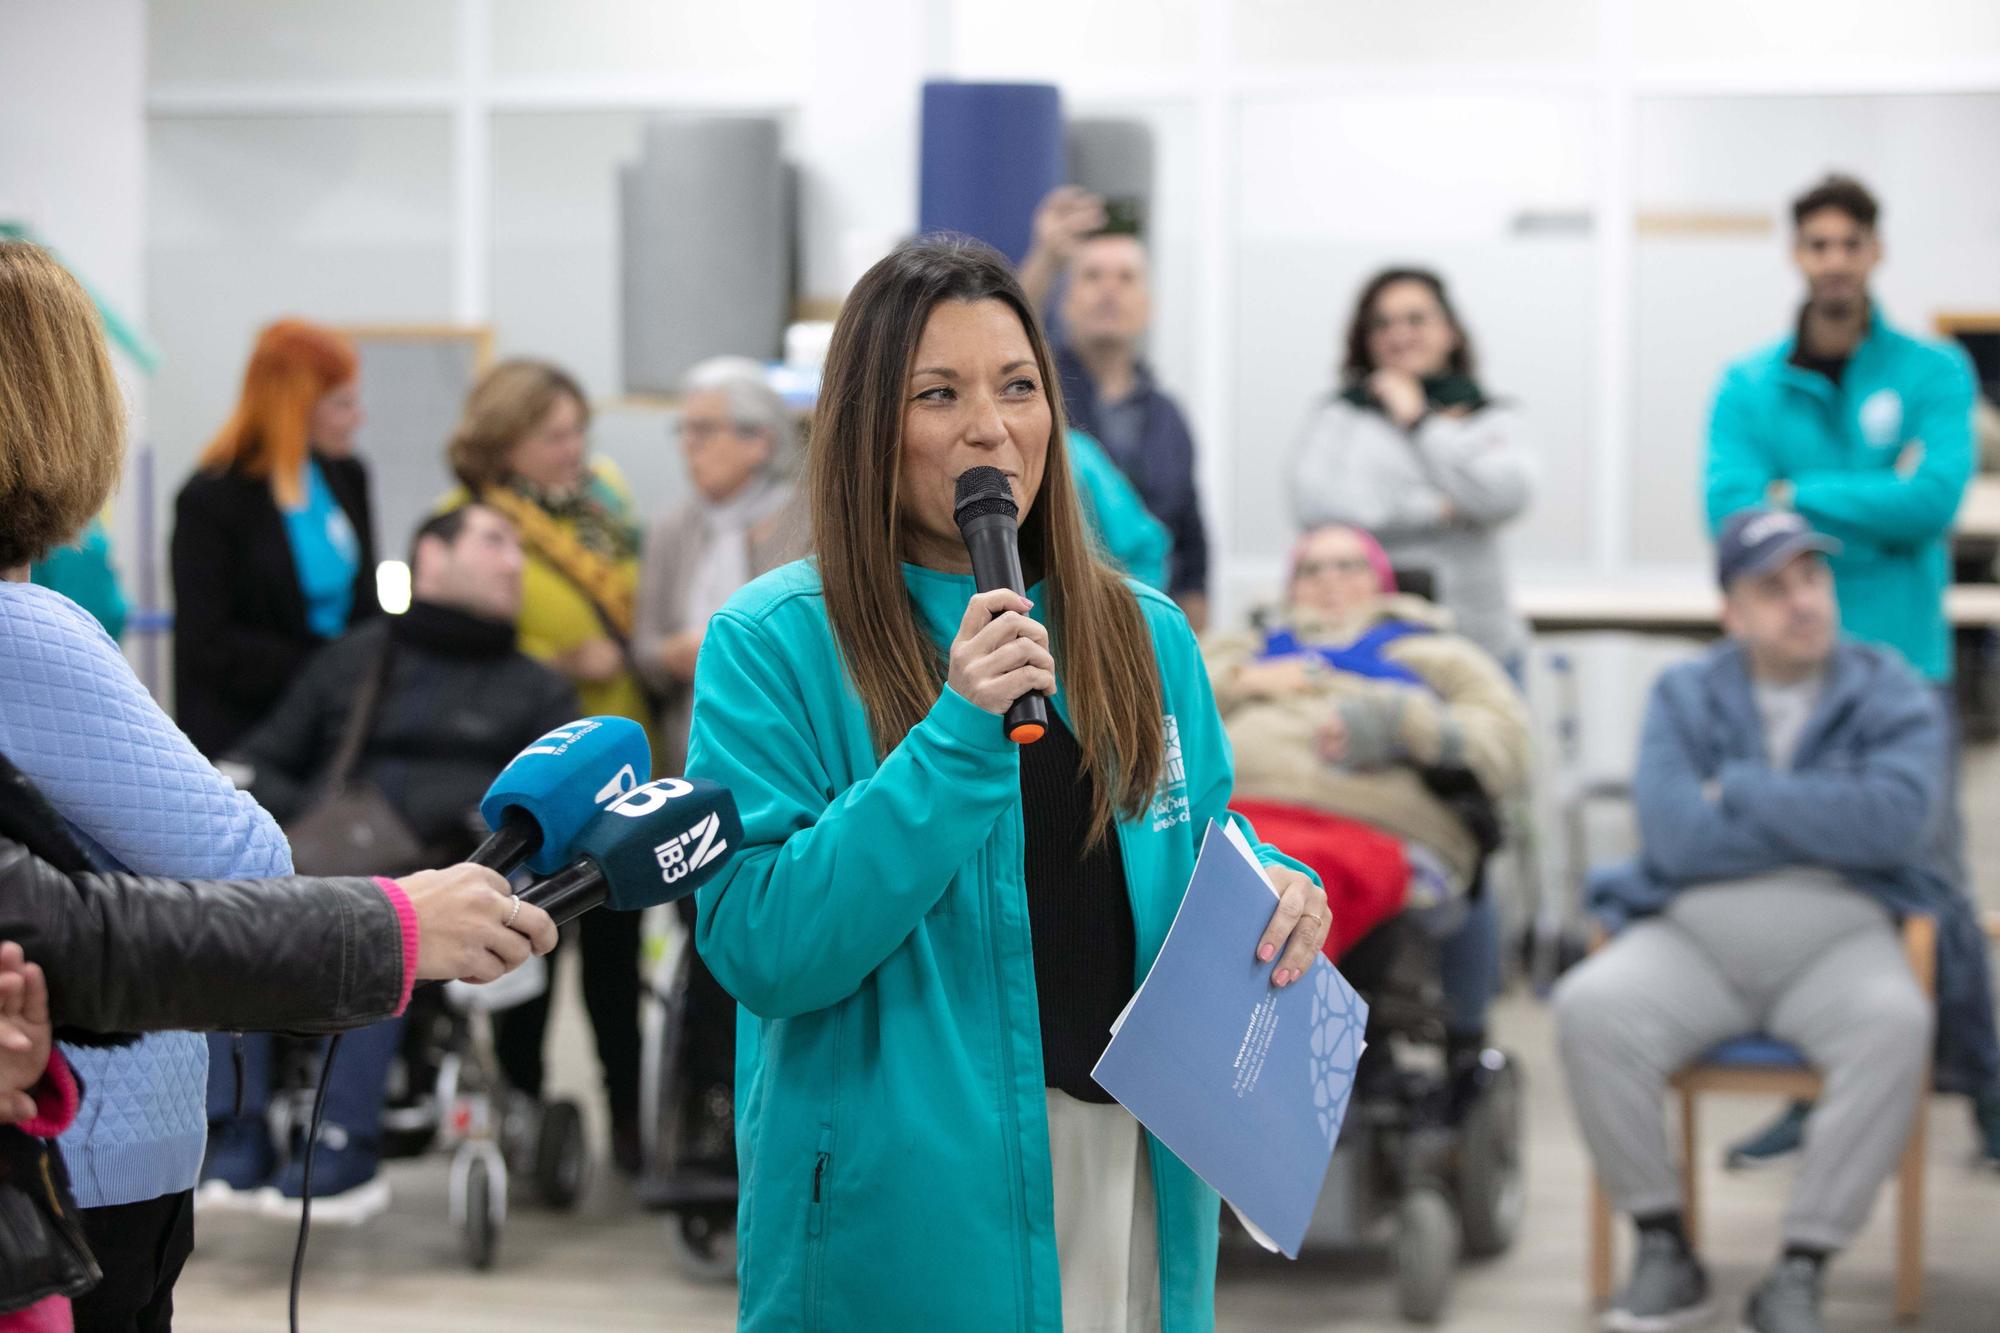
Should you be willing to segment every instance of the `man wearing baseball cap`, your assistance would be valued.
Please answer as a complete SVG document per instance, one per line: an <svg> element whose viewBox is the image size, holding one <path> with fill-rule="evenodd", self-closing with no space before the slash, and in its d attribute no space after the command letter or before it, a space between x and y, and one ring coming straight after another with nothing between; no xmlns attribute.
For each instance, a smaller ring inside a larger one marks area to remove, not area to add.
<svg viewBox="0 0 2000 1333"><path fill-rule="evenodd" d="M1947 733L1934 693L1894 651L1842 638L1828 558L1839 546L1794 512L1753 508L1725 523L1716 552L1728 638L1700 658L1668 669L1654 686L1633 781L1641 844L1639 857L1592 876L1591 909L1619 934L1565 977L1555 996L1560 1049L1588 1149L1615 1207L1634 1218L1639 1237L1631 1278L1605 1315L1605 1329L1652 1333L1705 1326L1716 1314L1708 1277L1686 1236L1678 1166L1668 1146L1664 1111L1669 1077L1723 1040L1760 1031L1797 1047L1824 1076L1826 1091L1812 1112L1776 1265L1748 1297L1742 1326L1757 1333L1820 1333L1821 1267L1859 1231L1906 1142L1931 1044L1933 1008L1907 967L1899 936L1900 916L1936 913L1949 891L1918 855L1941 794Z"/></svg>

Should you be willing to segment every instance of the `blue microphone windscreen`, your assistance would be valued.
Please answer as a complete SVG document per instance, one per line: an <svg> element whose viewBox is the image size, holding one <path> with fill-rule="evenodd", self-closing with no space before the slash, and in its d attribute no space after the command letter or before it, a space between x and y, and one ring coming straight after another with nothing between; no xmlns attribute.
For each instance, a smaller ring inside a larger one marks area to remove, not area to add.
<svg viewBox="0 0 2000 1333"><path fill-rule="evenodd" d="M518 810L534 821L542 835L541 844L526 862L537 874L551 874L573 860L572 844L581 830L603 806L642 785L651 773L650 745L643 727L626 717L589 717L554 730L521 751L493 782L479 808L489 827L498 830L510 811Z"/></svg>
<svg viewBox="0 0 2000 1333"><path fill-rule="evenodd" d="M608 886L608 905L615 910L633 911L686 897L718 872L742 843L742 825L732 794L723 786L704 780L667 778L636 789L605 808L580 831L573 846L574 856L593 860L604 875Z"/></svg>

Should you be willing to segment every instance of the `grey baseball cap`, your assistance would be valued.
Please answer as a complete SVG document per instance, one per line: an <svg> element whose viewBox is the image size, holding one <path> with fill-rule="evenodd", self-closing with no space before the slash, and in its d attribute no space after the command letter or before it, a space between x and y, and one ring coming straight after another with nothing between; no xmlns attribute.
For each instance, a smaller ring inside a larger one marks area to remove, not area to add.
<svg viewBox="0 0 2000 1333"><path fill-rule="evenodd" d="M1810 551L1830 555L1840 551L1840 542L1816 531L1796 512L1761 507L1742 511L1727 519L1717 543L1716 566L1718 584L1725 590L1741 577L1774 571L1800 554Z"/></svg>

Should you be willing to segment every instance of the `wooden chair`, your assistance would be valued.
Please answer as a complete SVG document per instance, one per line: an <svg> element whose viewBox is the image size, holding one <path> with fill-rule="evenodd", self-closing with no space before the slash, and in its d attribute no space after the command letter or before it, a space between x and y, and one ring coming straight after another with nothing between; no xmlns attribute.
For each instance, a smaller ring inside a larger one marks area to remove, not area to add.
<svg viewBox="0 0 2000 1333"><path fill-rule="evenodd" d="M1684 1208L1689 1243L1699 1245L1697 1097L1706 1092L1763 1094L1795 1100L1814 1100L1821 1093L1821 1076L1790 1046L1758 1034L1728 1040L1675 1076L1670 1083L1679 1096ZM1899 1167L1896 1188L1896 1315L1899 1321L1911 1321L1920 1315L1923 1297L1924 1164L1931 1071L1927 1060L1919 1083L1917 1110ZM1608 1303L1613 1293L1614 1216L1600 1181L1592 1174L1587 1276L1592 1299L1599 1308ZM1926 916L1906 919L1901 933L1911 970L1926 995L1935 997L1935 922Z"/></svg>

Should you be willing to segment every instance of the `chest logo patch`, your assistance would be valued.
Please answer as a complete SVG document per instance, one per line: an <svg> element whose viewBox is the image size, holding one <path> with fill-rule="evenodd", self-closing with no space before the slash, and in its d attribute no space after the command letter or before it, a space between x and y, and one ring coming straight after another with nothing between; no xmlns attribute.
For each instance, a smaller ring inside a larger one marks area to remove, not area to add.
<svg viewBox="0 0 2000 1333"><path fill-rule="evenodd" d="M1871 447L1882 449L1892 448L1902 443L1903 405L1897 390L1884 388L1870 395L1862 402L1858 411L1858 421L1863 437Z"/></svg>

